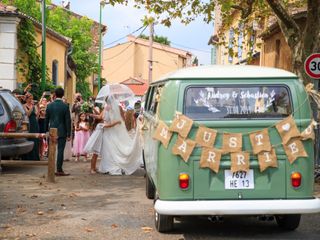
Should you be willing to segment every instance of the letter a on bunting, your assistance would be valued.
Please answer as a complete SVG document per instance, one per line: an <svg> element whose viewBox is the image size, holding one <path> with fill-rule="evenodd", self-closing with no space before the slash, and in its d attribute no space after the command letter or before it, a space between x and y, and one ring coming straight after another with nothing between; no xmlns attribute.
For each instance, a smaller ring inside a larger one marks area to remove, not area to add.
<svg viewBox="0 0 320 240"><path fill-rule="evenodd" d="M231 172L244 171L249 171L249 163L250 153L248 152L238 152L234 153L231 153Z"/></svg>
<svg viewBox="0 0 320 240"><path fill-rule="evenodd" d="M315 140L315 136L314 129L317 124L317 122L313 120L312 121L308 127L301 133L301 137L303 141L304 140L310 139Z"/></svg>
<svg viewBox="0 0 320 240"><path fill-rule="evenodd" d="M157 128L154 133L153 138L160 141L163 145L166 149L167 148L172 135L172 132L169 131L169 127L162 121L159 121Z"/></svg>
<svg viewBox="0 0 320 240"><path fill-rule="evenodd" d="M272 147L270 143L270 137L269 139L268 129L263 129L262 131L258 131L253 133L249 135L254 154L257 154L263 151L267 151L270 152Z"/></svg>
<svg viewBox="0 0 320 240"><path fill-rule="evenodd" d="M286 144L283 144L284 149L288 158L288 162L289 161L291 165L297 158L302 157L308 157L307 153L305 151L303 144L298 138L295 138L291 140Z"/></svg>
<svg viewBox="0 0 320 240"><path fill-rule="evenodd" d="M275 126L279 133L282 139L282 143L285 144L287 144L290 139L295 137L299 137L300 135L300 133L292 116L289 116L281 121Z"/></svg>
<svg viewBox="0 0 320 240"><path fill-rule="evenodd" d="M215 141L217 133L217 131L203 126L200 126L198 129L195 140L197 144L198 144L203 147L212 147Z"/></svg>
<svg viewBox="0 0 320 240"><path fill-rule="evenodd" d="M221 150L220 150L213 148L209 148L203 147L200 161L200 167L203 168L209 168L216 173L220 172L219 171L220 162L221 158Z"/></svg>
<svg viewBox="0 0 320 240"><path fill-rule="evenodd" d="M224 133L223 136L223 152L225 153L240 152L242 149L242 134L240 133Z"/></svg>
<svg viewBox="0 0 320 240"><path fill-rule="evenodd" d="M278 167L277 157L276 156L275 149L272 149L271 152L261 152L258 154L258 158L260 170L260 172L262 172L269 167Z"/></svg>
<svg viewBox="0 0 320 240"><path fill-rule="evenodd" d="M196 142L192 140L188 139L186 140L178 136L178 138L175 144L172 149L172 153L175 155L180 155L186 163L188 160L196 144Z"/></svg>
<svg viewBox="0 0 320 240"><path fill-rule="evenodd" d="M170 131L175 132L177 132L182 138L186 138L189 133L190 129L192 128L193 120L181 114L176 114L176 115L170 127Z"/></svg>

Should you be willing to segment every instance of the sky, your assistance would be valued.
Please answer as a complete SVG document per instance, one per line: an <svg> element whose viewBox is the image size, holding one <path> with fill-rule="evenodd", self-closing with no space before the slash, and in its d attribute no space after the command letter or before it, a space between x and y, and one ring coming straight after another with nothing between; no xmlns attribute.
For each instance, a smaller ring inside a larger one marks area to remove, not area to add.
<svg viewBox="0 0 320 240"><path fill-rule="evenodd" d="M210 55L211 48L208 44L209 39L213 32L213 25L204 23L202 16L197 19L188 25L187 26L176 21L173 22L170 28L157 24L155 26L154 31L156 35L167 37L173 47L185 50L190 52L198 58L200 64L210 64ZM146 15L146 11L135 9L132 5L130 6L115 5L117 6L106 5L102 11L102 24L107 25L108 30L103 40L105 47L111 47L119 43L125 42L126 38L110 45L114 41L126 36L141 27L142 23L141 19ZM70 0L71 4L70 10L84 16L86 16L98 22L99 22L99 6L100 0ZM52 0L52 2L61 6L62 0ZM149 34L149 27L142 33L148 36ZM137 36L142 31L138 31L133 35Z"/></svg>

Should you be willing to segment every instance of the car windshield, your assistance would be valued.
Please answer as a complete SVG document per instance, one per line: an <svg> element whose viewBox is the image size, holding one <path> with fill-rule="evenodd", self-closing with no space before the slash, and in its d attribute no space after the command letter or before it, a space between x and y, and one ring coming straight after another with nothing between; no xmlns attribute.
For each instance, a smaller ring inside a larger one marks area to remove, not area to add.
<svg viewBox="0 0 320 240"><path fill-rule="evenodd" d="M282 118L288 116L292 113L292 105L288 88L284 86L273 86L242 85L229 87L223 86L194 86L187 88L185 93L184 110L185 115L193 119L205 120L208 119L235 118L233 119L244 118L250 119L255 118Z"/></svg>

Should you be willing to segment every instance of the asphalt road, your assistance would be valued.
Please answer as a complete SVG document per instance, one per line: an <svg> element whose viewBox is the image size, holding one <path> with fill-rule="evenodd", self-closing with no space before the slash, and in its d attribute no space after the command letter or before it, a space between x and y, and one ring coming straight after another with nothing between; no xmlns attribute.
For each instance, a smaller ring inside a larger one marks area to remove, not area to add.
<svg viewBox="0 0 320 240"><path fill-rule="evenodd" d="M133 176L112 176L100 174L92 175L88 173L89 163L66 162L65 168L72 176L57 178L55 184L47 184L44 177L46 171L45 167L5 167L3 172L0 176L0 239L46 239L50 240L97 239L137 239L141 240L150 239L180 240L199 239L203 240L208 239L320 239L320 214L302 216L300 227L295 231L289 232L279 229L274 221L260 221L256 218L242 217L227 217L221 222L214 222L206 217L187 217L175 219L175 230L167 234L160 234L154 229L153 214L153 201L146 198L145 193L144 171L140 169Z"/></svg>

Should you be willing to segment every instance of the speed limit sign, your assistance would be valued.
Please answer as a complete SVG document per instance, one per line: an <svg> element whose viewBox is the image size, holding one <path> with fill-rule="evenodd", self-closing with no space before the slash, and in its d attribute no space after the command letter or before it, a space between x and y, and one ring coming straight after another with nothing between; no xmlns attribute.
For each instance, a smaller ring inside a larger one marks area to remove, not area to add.
<svg viewBox="0 0 320 240"><path fill-rule="evenodd" d="M306 59L304 67L305 69L305 71L311 78L320 79L320 53L314 53L316 54L312 54Z"/></svg>

